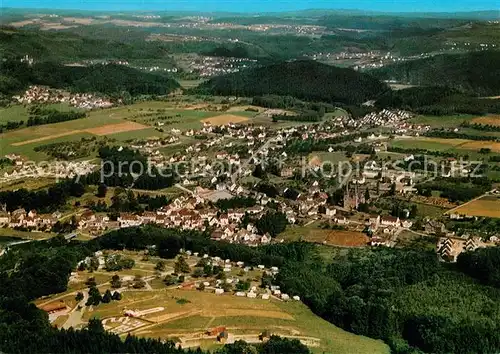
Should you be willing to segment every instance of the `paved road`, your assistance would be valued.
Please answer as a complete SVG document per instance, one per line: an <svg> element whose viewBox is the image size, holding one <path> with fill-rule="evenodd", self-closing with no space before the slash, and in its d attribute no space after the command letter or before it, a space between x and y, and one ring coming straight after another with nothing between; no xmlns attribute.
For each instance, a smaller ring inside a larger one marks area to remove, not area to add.
<svg viewBox="0 0 500 354"><path fill-rule="evenodd" d="M88 291L86 290L85 290L81 292L83 293L84 297L71 311L67 320L63 325L62 327L63 329L67 329L71 327L76 328L80 325L84 323L82 320L82 318L86 308L85 305L89 297Z"/></svg>

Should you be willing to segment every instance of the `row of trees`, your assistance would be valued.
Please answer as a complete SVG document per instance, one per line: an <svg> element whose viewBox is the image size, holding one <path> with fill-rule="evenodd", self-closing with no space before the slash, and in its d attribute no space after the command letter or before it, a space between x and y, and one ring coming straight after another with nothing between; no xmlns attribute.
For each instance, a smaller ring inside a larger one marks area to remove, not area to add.
<svg viewBox="0 0 500 354"><path fill-rule="evenodd" d="M56 211L61 206L65 204L70 197L80 197L85 193L85 188L83 184L71 180L67 180L50 186L47 190L29 191L25 189L20 189L13 191L0 191L0 204L5 204L8 211L12 211L19 208L23 208L27 210L33 209L43 213Z"/></svg>
<svg viewBox="0 0 500 354"><path fill-rule="evenodd" d="M48 124L61 122L79 119L87 117L85 112L70 111L64 112L55 109L45 108L38 106L34 106L29 109L30 115L27 122L27 126L32 126Z"/></svg>
<svg viewBox="0 0 500 354"><path fill-rule="evenodd" d="M492 124L487 124L473 123L466 121L465 121L459 126L466 128L471 128L477 130L485 131L490 132L500 132L500 126Z"/></svg>

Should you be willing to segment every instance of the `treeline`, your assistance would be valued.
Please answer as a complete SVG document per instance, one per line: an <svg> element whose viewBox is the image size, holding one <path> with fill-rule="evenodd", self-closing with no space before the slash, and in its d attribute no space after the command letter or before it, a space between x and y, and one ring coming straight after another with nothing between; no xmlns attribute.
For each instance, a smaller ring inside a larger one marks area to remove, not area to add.
<svg viewBox="0 0 500 354"><path fill-rule="evenodd" d="M500 127L499 125L487 124L473 123L466 121L464 121L460 126L464 128L471 128L477 130L491 132L500 132Z"/></svg>
<svg viewBox="0 0 500 354"><path fill-rule="evenodd" d="M18 128L24 125L24 121L20 120L22 121L7 121L6 123L2 124L0 124L0 133L3 133L4 131L17 129Z"/></svg>
<svg viewBox="0 0 500 354"><path fill-rule="evenodd" d="M0 191L0 205L5 203L7 211L13 211L19 208L23 208L27 210L35 209L40 213L53 212L65 204L70 197L81 197L85 191L84 185L73 180L67 180L55 184L46 189L37 191L29 191L25 189L20 189L13 191Z"/></svg>
<svg viewBox="0 0 500 354"><path fill-rule="evenodd" d="M484 96L497 95L500 90L500 69L497 63L500 62L500 51L487 51L471 52L463 54L452 54L438 55L428 58L409 61L395 64L371 71L374 76L384 80L395 80L415 85L430 86L445 86L450 87Z"/></svg>
<svg viewBox="0 0 500 354"><path fill-rule="evenodd" d="M299 110L313 110L319 112L323 112L323 114L327 112L332 112L336 110L336 106L330 103L320 102L309 102L301 100L291 96L284 96L269 94L270 95L256 96L252 97L252 105L261 106L261 107L281 109Z"/></svg>
<svg viewBox="0 0 500 354"><path fill-rule="evenodd" d="M431 87L416 87L400 90L386 91L375 103L378 108L394 108L412 111L420 114L442 116L442 115L463 114L483 115L489 113L500 113L500 104L498 100L484 99L465 94L455 89L444 87L433 86Z"/></svg>
<svg viewBox="0 0 500 354"><path fill-rule="evenodd" d="M434 150L430 150L422 148L405 148L394 146L389 146L386 151L393 152L409 154L430 155L444 157L451 157L456 158L454 157L461 156L467 159L469 155L462 155L456 152L450 152Z"/></svg>
<svg viewBox="0 0 500 354"><path fill-rule="evenodd" d="M463 235L467 236L471 234L478 234L487 239L492 236L495 236L500 228L500 218L477 217L479 218L473 217L475 218L470 218L455 220L450 220L446 225L447 229L454 232L459 236Z"/></svg>
<svg viewBox="0 0 500 354"><path fill-rule="evenodd" d="M128 228L110 232L95 240L98 244L98 248L120 250L124 248L132 250L142 250L151 245L155 245L159 256L163 258L174 258L182 249L194 252L205 253L227 259L242 261L250 265L255 266L261 264L268 266L282 266L287 258L292 256L301 258L305 257L307 250L313 245L305 244L294 244L287 247L281 247L278 245L273 245L257 248L253 248L242 245L213 241L206 235L197 231L181 231L174 229L168 229L151 226L147 226L142 228Z"/></svg>
<svg viewBox="0 0 500 354"><path fill-rule="evenodd" d="M30 65L16 61L5 61L0 64L0 70L3 74L0 78L0 94L10 95L20 91L33 84L46 85L55 88L66 89L76 92L89 92L121 97L143 95L166 95L180 87L178 83L170 77L163 74L144 72L122 65L109 64L105 65L100 64L88 66L67 66L52 62L41 62Z"/></svg>
<svg viewBox="0 0 500 354"><path fill-rule="evenodd" d="M47 124L55 123L85 118L87 113L74 111L63 112L56 109L45 108L38 106L34 106L29 109L30 116L27 121L27 126L33 126Z"/></svg>
<svg viewBox="0 0 500 354"><path fill-rule="evenodd" d="M284 62L273 65L245 70L235 73L214 78L200 85L194 92L202 94L248 96L260 96L272 94L283 96L289 96L310 101L331 103L338 102L350 104L359 104L371 99L375 98L388 89L386 85L370 76L353 70L330 66L313 61L299 60L300 61Z"/></svg>

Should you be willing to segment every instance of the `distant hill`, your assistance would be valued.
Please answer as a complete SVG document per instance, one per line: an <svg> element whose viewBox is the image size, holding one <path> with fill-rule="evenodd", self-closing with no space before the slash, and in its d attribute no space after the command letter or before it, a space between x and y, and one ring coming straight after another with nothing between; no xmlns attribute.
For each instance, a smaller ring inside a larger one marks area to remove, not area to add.
<svg viewBox="0 0 500 354"><path fill-rule="evenodd" d="M202 84L195 91L199 93L222 95L255 96L270 94L293 96L302 99L315 101L334 102L353 104L358 104L376 97L389 89L385 84L367 74L360 73L353 70L331 66L312 61L300 61L286 62L247 70L214 78Z"/></svg>
<svg viewBox="0 0 500 354"><path fill-rule="evenodd" d="M394 80L415 85L434 86L446 86L464 91L471 92L484 96L491 96L500 94L500 51L484 51L463 54L445 55L439 55L429 58L405 62L392 65L371 71L371 74L382 80Z"/></svg>

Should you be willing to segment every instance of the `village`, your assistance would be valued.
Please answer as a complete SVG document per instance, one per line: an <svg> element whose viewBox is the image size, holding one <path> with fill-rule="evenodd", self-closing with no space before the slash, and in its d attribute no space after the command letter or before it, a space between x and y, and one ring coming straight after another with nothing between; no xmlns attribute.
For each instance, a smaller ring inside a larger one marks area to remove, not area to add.
<svg viewBox="0 0 500 354"><path fill-rule="evenodd" d="M71 93L61 90L48 88L48 87L32 85L25 92L22 96L18 95L13 97L14 100L21 104L50 103L65 103L73 107L90 110L90 109L101 108L109 108L113 106L113 104L110 100L88 93Z"/></svg>
<svg viewBox="0 0 500 354"><path fill-rule="evenodd" d="M279 242L267 232L260 232L254 223L272 211L282 213L289 225L305 225L325 223L339 229L366 233L370 238L366 245L395 247L400 233L410 232L413 224L408 209L398 216L386 215L373 215L367 210L360 211L360 207L388 193L406 198L416 193L415 184L429 177L426 171L403 171L397 168L396 160L382 161L373 154L386 153L391 134L401 137L417 136L429 130L428 126L408 123L412 115L405 111L382 110L354 120L347 115L335 116L319 124L306 124L274 129L264 125L250 125L230 122L222 125L213 125L207 120L200 129L181 130L173 127L162 139L131 142L130 147L144 154L152 165L160 169L175 168L177 182L175 186L181 194L163 207L138 213L122 212L112 219L105 213L79 207L73 214L78 230L93 237L114 229L153 224L168 228L180 228L186 230L210 231L212 239L254 246ZM99 168L92 161L66 162L54 161L42 168L26 163L20 155L8 155L14 166L11 172L4 172L3 182L30 177L72 178L85 175ZM38 214L36 210L19 209L10 213L2 212L0 225L14 229L50 231L58 221L58 215ZM290 147L295 141L332 141L326 157L312 156L308 159L298 158ZM256 187L256 165L273 172L280 186L271 197ZM252 200L252 207L221 209L215 206L219 200L230 200L236 197ZM173 146L186 139L195 139L182 151L165 154L165 146ZM329 200L329 190L332 180L345 191L335 201ZM453 161L448 161L445 177L462 171L453 167ZM402 159L403 164L411 163L416 157L412 154L405 154ZM302 180L293 187L287 182L302 173ZM350 156L340 151L354 145L354 155ZM265 110L261 114L271 117L278 110ZM431 228L423 233L432 236L437 231ZM373 151L371 156L364 153L366 149ZM347 162L350 171L343 171ZM329 161L330 155L338 160Z"/></svg>

